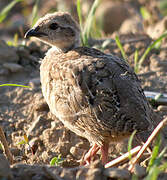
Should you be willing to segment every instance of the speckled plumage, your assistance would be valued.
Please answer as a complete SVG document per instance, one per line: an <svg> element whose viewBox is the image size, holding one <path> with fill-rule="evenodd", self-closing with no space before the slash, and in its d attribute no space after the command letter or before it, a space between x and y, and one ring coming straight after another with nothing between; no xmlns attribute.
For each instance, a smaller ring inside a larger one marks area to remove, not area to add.
<svg viewBox="0 0 167 180"><path fill-rule="evenodd" d="M33 29L26 33L30 36L36 36L40 39L55 46L49 50L41 64L40 71L42 91L52 113L58 117L60 121L62 121L66 127L80 136L84 137L97 146L102 148L102 157L107 150L109 142L119 141L131 135L131 134L135 129L139 132L147 130L151 124L150 113L151 111L138 79L134 72L125 61L115 56L107 54L93 48L79 47L78 27L73 19L68 20L68 18L72 18L66 13L55 13L55 14L44 17L35 25L35 34ZM56 22L57 27L54 32L50 28L49 16L53 24ZM68 35L71 42L63 42L64 38ZM107 157L103 157L103 162L107 161ZM62 35L62 41L60 41Z"/></svg>
<svg viewBox="0 0 167 180"><path fill-rule="evenodd" d="M43 94L50 108L51 112L57 116L67 127L77 134L86 138L100 145L101 145L106 141L117 141L130 135L134 130L143 131L147 129L149 125L149 107L138 80L131 68L123 60L111 55L107 55L93 48L80 47L66 53L60 53L50 50L47 54L43 61L40 69L41 75L41 81Z"/></svg>

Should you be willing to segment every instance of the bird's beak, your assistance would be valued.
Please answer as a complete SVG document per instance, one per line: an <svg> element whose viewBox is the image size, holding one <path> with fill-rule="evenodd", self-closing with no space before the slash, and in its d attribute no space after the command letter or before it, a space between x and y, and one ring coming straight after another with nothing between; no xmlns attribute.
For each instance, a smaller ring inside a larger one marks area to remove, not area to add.
<svg viewBox="0 0 167 180"><path fill-rule="evenodd" d="M27 31L24 37L25 38L34 37L38 37L47 36L47 34L43 32L40 32L36 27L35 29L31 29Z"/></svg>

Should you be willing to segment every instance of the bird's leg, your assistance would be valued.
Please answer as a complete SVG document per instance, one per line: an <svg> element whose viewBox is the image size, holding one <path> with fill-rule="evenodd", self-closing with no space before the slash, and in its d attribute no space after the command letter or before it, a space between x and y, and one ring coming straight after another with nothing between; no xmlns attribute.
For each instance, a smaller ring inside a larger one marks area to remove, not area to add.
<svg viewBox="0 0 167 180"><path fill-rule="evenodd" d="M89 150L84 157L84 164L88 164L86 165L90 164L91 158L97 153L100 148L97 144L94 144Z"/></svg>
<svg viewBox="0 0 167 180"><path fill-rule="evenodd" d="M101 155L102 163L103 165L107 163L108 161L108 152L109 144L102 144L104 145L100 147L101 151Z"/></svg>

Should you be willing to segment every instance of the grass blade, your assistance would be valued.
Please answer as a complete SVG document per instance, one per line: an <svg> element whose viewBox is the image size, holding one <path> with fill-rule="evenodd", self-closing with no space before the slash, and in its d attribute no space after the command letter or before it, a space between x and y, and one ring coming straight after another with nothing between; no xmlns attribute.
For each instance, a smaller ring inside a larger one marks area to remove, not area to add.
<svg viewBox="0 0 167 180"><path fill-rule="evenodd" d="M77 12L79 20L80 27L81 31L81 36L80 34L81 38L82 44L84 44L84 40L83 31L83 26L82 22L83 24L82 18L81 9L81 5L80 0L77 0Z"/></svg>
<svg viewBox="0 0 167 180"><path fill-rule="evenodd" d="M159 167L159 168L161 172L165 171L167 168L167 162L166 162Z"/></svg>
<svg viewBox="0 0 167 180"><path fill-rule="evenodd" d="M50 165L52 166L56 165L54 166L60 166L61 163L63 163L63 158L61 158L61 155L58 155L58 157L53 157L50 162Z"/></svg>
<svg viewBox="0 0 167 180"><path fill-rule="evenodd" d="M26 88L30 88L32 87L23 85L15 84L0 84L0 87L9 86L11 86L22 87Z"/></svg>
<svg viewBox="0 0 167 180"><path fill-rule="evenodd" d="M127 63L127 56L120 41L118 36L116 36L115 39L116 43L120 50L123 58Z"/></svg>
<svg viewBox="0 0 167 180"><path fill-rule="evenodd" d="M24 0L14 0L6 6L0 13L0 23L4 20L11 9L19 2L23 1Z"/></svg>
<svg viewBox="0 0 167 180"><path fill-rule="evenodd" d="M149 20L151 17L151 15L147 9L143 6L140 8L140 12L144 20Z"/></svg>
<svg viewBox="0 0 167 180"><path fill-rule="evenodd" d="M128 146L129 158L131 161L132 157L132 156L130 152L132 148L132 143L134 136L135 135L137 131L135 130L130 137L128 142Z"/></svg>
<svg viewBox="0 0 167 180"><path fill-rule="evenodd" d="M38 18L37 16L38 12L39 2L41 0L36 0L35 3L35 4L32 11L32 26L35 24Z"/></svg>
<svg viewBox="0 0 167 180"><path fill-rule="evenodd" d="M164 170L167 168L167 163L162 164L164 165L159 166L165 153L167 149L167 147L165 147L159 155L160 156L156 157L155 161L154 161L152 166L149 170L148 175L145 179L146 180L157 180L158 175Z"/></svg>
<svg viewBox="0 0 167 180"><path fill-rule="evenodd" d="M92 26L94 18L95 13L98 6L100 2L100 0L95 0L91 8L90 13L89 13L87 18L86 21L85 27L83 31L84 41L84 45L88 45L88 39L89 39Z"/></svg>
<svg viewBox="0 0 167 180"><path fill-rule="evenodd" d="M81 29L81 32L83 27L81 26L83 26L82 21L81 7L81 5L80 0L77 0L77 12L78 16Z"/></svg>
<svg viewBox="0 0 167 180"><path fill-rule="evenodd" d="M151 44L150 44L146 50L143 55L140 59L138 65L139 70L141 67L141 66L146 58L146 57L148 54L156 45L158 43L164 38L167 36L167 32L164 33L156 40Z"/></svg>
<svg viewBox="0 0 167 180"><path fill-rule="evenodd" d="M18 34L16 33L15 32L13 42L13 46L16 46L14 47L18 46Z"/></svg>
<svg viewBox="0 0 167 180"><path fill-rule="evenodd" d="M134 58L134 72L137 74L139 72L138 63L138 50L136 48Z"/></svg>
<svg viewBox="0 0 167 180"><path fill-rule="evenodd" d="M144 180L157 180L157 178L160 172L159 168L156 166L155 166L151 168L148 175L147 176Z"/></svg>
<svg viewBox="0 0 167 180"><path fill-rule="evenodd" d="M150 161L149 162L148 166L147 171L149 171L151 167L152 167L154 163L156 158L157 158L160 146L161 142L160 135L158 135L156 139L155 146L154 146Z"/></svg>

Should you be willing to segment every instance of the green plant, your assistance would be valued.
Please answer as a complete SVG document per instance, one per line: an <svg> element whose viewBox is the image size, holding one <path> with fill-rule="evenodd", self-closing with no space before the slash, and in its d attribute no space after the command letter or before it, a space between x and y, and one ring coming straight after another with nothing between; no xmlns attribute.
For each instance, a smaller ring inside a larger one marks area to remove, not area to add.
<svg viewBox="0 0 167 180"><path fill-rule="evenodd" d="M0 142L0 150L3 150L3 146Z"/></svg>
<svg viewBox="0 0 167 180"><path fill-rule="evenodd" d="M159 3L159 7L161 12L164 16L167 15L167 1L165 0L160 0Z"/></svg>
<svg viewBox="0 0 167 180"><path fill-rule="evenodd" d="M37 14L38 16L38 12L39 4L40 0L36 0L34 6L33 5L32 16L32 26L35 24L38 18Z"/></svg>
<svg viewBox="0 0 167 180"><path fill-rule="evenodd" d="M127 63L127 56L120 41L118 36L116 36L115 39L116 43L120 50L123 58Z"/></svg>
<svg viewBox="0 0 167 180"><path fill-rule="evenodd" d="M138 64L138 55L139 57L138 53L138 49L135 50L134 61L134 72L137 73L138 73L139 69Z"/></svg>
<svg viewBox="0 0 167 180"><path fill-rule="evenodd" d="M28 144L29 146L29 140L26 134L24 135L24 139L17 144L19 145L23 145Z"/></svg>
<svg viewBox="0 0 167 180"><path fill-rule="evenodd" d="M86 19L85 25L83 28L83 23L81 11L81 5L80 0L77 0L77 11L79 19L79 21L81 29L81 37L82 43L84 46L88 46L88 39L89 39L91 35L91 31L94 23L95 13L98 6L100 2L100 0L95 0Z"/></svg>
<svg viewBox="0 0 167 180"><path fill-rule="evenodd" d="M30 88L32 87L23 85L15 84L0 84L0 87L9 86L11 86L22 87L26 88Z"/></svg>
<svg viewBox="0 0 167 180"><path fill-rule="evenodd" d="M151 19L151 15L147 9L143 6L140 8L140 12L143 18L143 19L147 20Z"/></svg>
<svg viewBox="0 0 167 180"><path fill-rule="evenodd" d="M10 10L19 2L23 1L24 0L14 0L6 6L0 13L0 23L6 18Z"/></svg>
<svg viewBox="0 0 167 180"><path fill-rule="evenodd" d="M50 164L52 166L57 165L55 166L60 166L63 162L64 161L62 157L61 159L61 155L58 155L58 156L51 159Z"/></svg>
<svg viewBox="0 0 167 180"><path fill-rule="evenodd" d="M133 159L132 158L132 156L130 152L132 148L132 142L135 135L137 131L135 130L130 137L128 143L128 148L129 156L129 160Z"/></svg>
<svg viewBox="0 0 167 180"><path fill-rule="evenodd" d="M158 47L159 48L163 39L167 36L167 32L164 33L157 39L150 44L147 48L144 53L139 60L138 50L136 48L134 59L134 69L135 73L138 73L141 67L147 56L151 50ZM127 56L120 41L118 36L116 36L115 40L117 45L119 48L121 52L123 58L127 61Z"/></svg>
<svg viewBox="0 0 167 180"><path fill-rule="evenodd" d="M24 137L23 140L22 140L16 145L26 145L27 144L29 148L30 151L31 149L32 155L34 155L37 149L35 146L32 145L34 144L30 145L29 140L26 134L22 137Z"/></svg>
<svg viewBox="0 0 167 180"><path fill-rule="evenodd" d="M167 162L166 162L162 164L161 163L165 153L167 149L167 147L164 148L158 156L158 154L161 143L160 136L157 138L156 145L154 147L152 154L152 156L149 162L149 164L147 170L148 174L146 178L144 179L147 180L157 180L157 178L159 174L167 169Z"/></svg>
<svg viewBox="0 0 167 180"><path fill-rule="evenodd" d="M138 73L141 67L141 66L145 60L150 51L156 47L158 43L159 44L167 35L167 32L164 33L157 39L150 44L147 48L144 53L138 61L138 56L137 58L136 56L137 59L134 61L138 62L136 64L135 70L136 68L136 73Z"/></svg>
<svg viewBox="0 0 167 180"><path fill-rule="evenodd" d="M18 46L18 34L16 32L13 39L13 41L9 40L11 41L7 41L7 44L10 46L16 46L14 47Z"/></svg>
<svg viewBox="0 0 167 180"><path fill-rule="evenodd" d="M155 143L151 157L151 158L148 165L147 170L148 172L154 164L156 158L157 158L159 151L159 150L161 143L161 139L159 134L156 139Z"/></svg>

